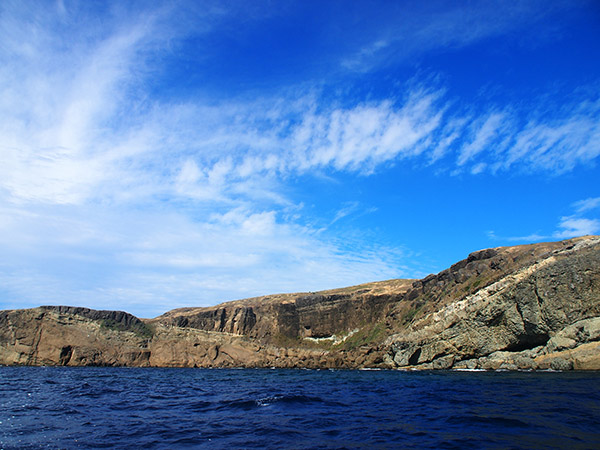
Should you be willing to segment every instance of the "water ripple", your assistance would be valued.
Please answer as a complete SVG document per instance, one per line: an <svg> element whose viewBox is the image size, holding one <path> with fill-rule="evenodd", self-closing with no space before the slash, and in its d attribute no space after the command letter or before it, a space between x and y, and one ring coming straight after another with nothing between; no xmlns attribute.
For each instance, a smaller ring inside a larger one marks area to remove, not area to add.
<svg viewBox="0 0 600 450"><path fill-rule="evenodd" d="M517 374L441 372L417 373L380 371L230 370L176 369L56 368L0 367L0 449L72 448L77 449L120 448L168 449L175 448L313 448L317 449L360 448L454 449L505 448L523 449L556 448L582 449L600 448L600 373L537 373Z"/></svg>

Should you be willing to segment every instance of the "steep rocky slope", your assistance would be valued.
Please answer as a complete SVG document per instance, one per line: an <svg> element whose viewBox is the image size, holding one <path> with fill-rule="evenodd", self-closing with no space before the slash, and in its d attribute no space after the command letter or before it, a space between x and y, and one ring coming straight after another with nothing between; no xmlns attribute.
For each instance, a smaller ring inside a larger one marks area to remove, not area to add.
<svg viewBox="0 0 600 450"><path fill-rule="evenodd" d="M46 306L27 310L0 311L0 363L7 364L42 365L147 365L149 357L148 342L152 335L151 331L141 320L127 313L116 311L97 311L84 308Z"/></svg>
<svg viewBox="0 0 600 450"><path fill-rule="evenodd" d="M281 294L236 301L206 308L185 308L171 311L152 320L141 320L127 313L58 306L41 307L27 310L0 311L0 364L105 365L206 367L373 367L439 369L453 368L476 369L600 369L600 237L585 237L565 241L490 249L475 252L448 269L420 280L392 280L315 293Z"/></svg>
<svg viewBox="0 0 600 450"><path fill-rule="evenodd" d="M151 323L244 335L268 343L277 342L281 340L302 338L327 339L336 334L343 334L382 318L391 305L395 304L412 286L412 280L391 280L387 281L371 283L340 289L309 293L272 295L230 302L207 308L184 308L171 311L151 321Z"/></svg>
<svg viewBox="0 0 600 450"><path fill-rule="evenodd" d="M444 272L415 284L418 291L411 291L407 296L414 296L413 306L422 309L405 328L389 337L387 341L390 351L386 360L395 367L446 368L567 369L571 368L582 369L600 368L600 252L600 241L596 236L562 242L488 250L474 254Z"/></svg>

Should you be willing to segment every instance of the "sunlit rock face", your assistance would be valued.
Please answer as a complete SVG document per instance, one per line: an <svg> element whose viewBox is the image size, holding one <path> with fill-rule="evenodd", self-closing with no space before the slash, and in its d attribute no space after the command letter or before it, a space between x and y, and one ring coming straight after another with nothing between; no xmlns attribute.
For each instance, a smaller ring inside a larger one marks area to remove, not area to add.
<svg viewBox="0 0 600 450"><path fill-rule="evenodd" d="M490 249L475 252L448 269L420 280L392 280L321 292L273 295L230 302L207 308L183 308L168 312L154 319L142 320L121 311L97 311L84 308L53 306L22 310L0 311L0 364L81 366L86 365L199 367L248 367L371 368L553 370L600 369L600 237L585 237L565 241Z"/></svg>
<svg viewBox="0 0 600 450"><path fill-rule="evenodd" d="M567 368L586 369L597 367L598 359L592 355L600 350L595 343L599 340L597 328L600 314L600 240L596 238L584 238L565 242L498 249L493 252L486 251L486 258L480 261L489 268L476 269L477 277L471 276L478 289L466 295L453 295L447 290L469 281L452 275L470 266L462 261L447 273L439 274L435 279L436 296L423 303L424 313L404 329L388 338L390 349L387 360L395 367L436 368L530 369ZM427 295L426 289L414 301ZM494 272L502 272L501 276L494 276ZM478 276L487 281L481 283Z"/></svg>

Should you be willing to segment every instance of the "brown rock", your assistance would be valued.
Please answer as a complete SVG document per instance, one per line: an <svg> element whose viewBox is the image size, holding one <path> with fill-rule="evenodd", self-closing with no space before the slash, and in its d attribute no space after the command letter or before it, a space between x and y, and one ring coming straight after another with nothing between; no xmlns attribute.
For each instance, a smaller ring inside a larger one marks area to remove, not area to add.
<svg viewBox="0 0 600 450"><path fill-rule="evenodd" d="M412 367L424 369L446 369L450 368L587 370L600 368L600 237L586 237L558 242L482 250L471 254L448 269L420 280L392 280L315 293L281 294L236 301L207 308L185 308L171 311L153 320L141 320L124 312L60 306L0 312L0 364L99 365L204 367L296 367L319 368Z"/></svg>

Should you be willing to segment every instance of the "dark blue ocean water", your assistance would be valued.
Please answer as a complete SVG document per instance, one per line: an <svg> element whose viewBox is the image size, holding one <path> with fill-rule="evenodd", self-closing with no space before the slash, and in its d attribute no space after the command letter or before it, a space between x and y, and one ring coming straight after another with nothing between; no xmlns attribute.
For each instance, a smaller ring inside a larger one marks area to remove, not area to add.
<svg viewBox="0 0 600 450"><path fill-rule="evenodd" d="M295 449L415 448L448 449L514 448L535 449L543 448L600 449L600 373L513 373L358 371L251 370L0 367L0 449L64 449L131 448L158 449L194 448L240 449L244 448Z"/></svg>

